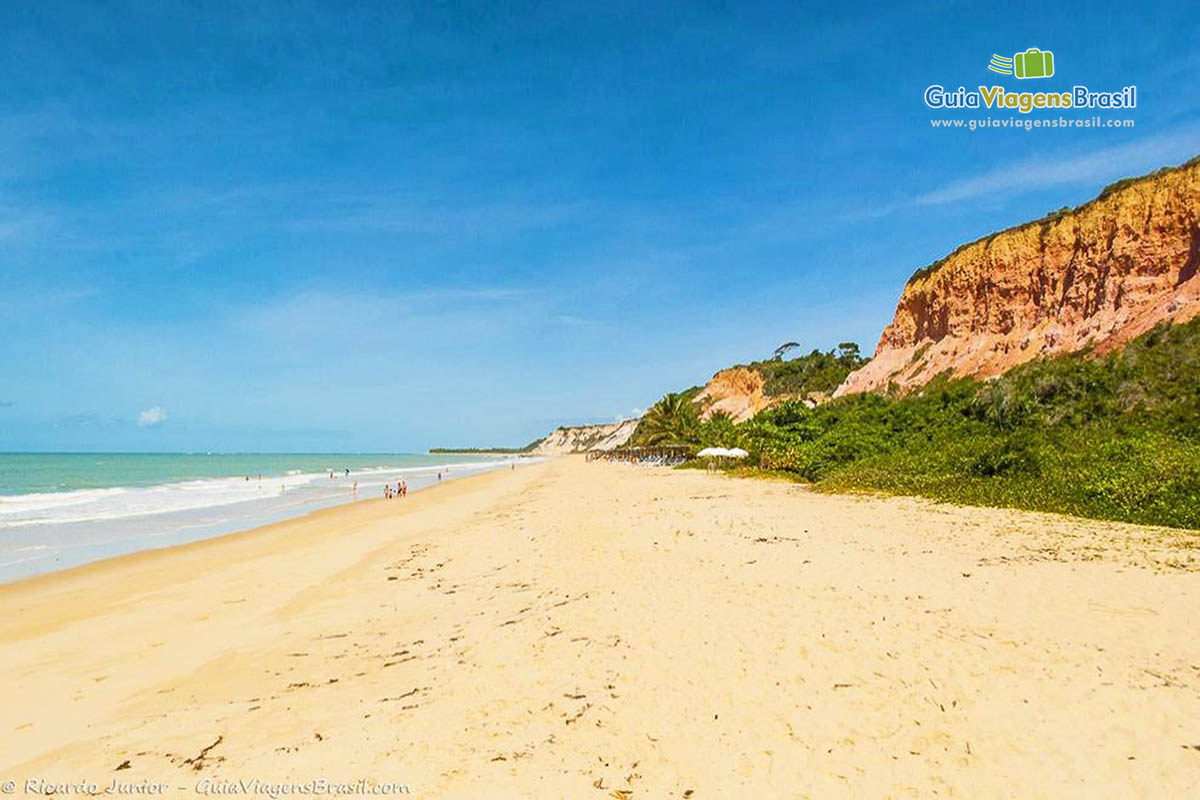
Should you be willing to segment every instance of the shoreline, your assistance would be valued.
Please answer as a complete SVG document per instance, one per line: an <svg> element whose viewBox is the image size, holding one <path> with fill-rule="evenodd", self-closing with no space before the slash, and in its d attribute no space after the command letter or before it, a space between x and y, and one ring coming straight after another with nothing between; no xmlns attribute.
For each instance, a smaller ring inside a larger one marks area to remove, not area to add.
<svg viewBox="0 0 1200 800"><path fill-rule="evenodd" d="M792 484L565 458L448 482L402 501L366 501L187 545L135 553L3 586L0 727L7 737L0 775L19 781L161 781L178 794L194 794L198 782L359 781L405 783L416 797L595 796L631 792L633 797L776 796L851 797L943 793L977 797L1056 796L1064 784L1083 796L1181 796L1200 770L1193 720L1200 716L1200 651L1189 613L1200 600L1200 551L1158 529L993 509L945 506L911 498L823 495ZM1080 731L1081 715L1107 724Z"/></svg>
<svg viewBox="0 0 1200 800"><path fill-rule="evenodd" d="M537 457L537 455L531 452L523 450L508 450L500 449L496 450L482 449L456 449L434 448L427 451L427 454L432 456L439 455L476 455L494 457L506 457L524 458Z"/></svg>
<svg viewBox="0 0 1200 800"><path fill-rule="evenodd" d="M377 504L388 504L400 510L411 507L416 498L461 483L480 480L504 470L490 469L474 474L454 477L441 482L410 490L409 498L402 500L385 500L382 496L344 502L312 509L299 514L275 521L188 541L138 549L103 557L80 564L20 577L0 583L0 601L11 590L18 590L25 585L44 581L50 584L57 578L120 567L123 562L151 561L155 557L170 557L174 552L184 553L201 551L210 546L215 547L253 537L284 533L289 526L318 521L360 509L364 511L375 509Z"/></svg>
<svg viewBox="0 0 1200 800"><path fill-rule="evenodd" d="M328 479L324 471L302 473L296 470L243 482L241 475L226 475L135 485L118 485L9 496L0 516L0 585L141 550L166 548L295 519L319 510L355 504L379 497L384 485L406 480L411 495L438 484L506 468L510 460L471 459L444 462L435 457L419 456L432 462L428 464L399 463L391 467L360 466L348 475L337 469Z"/></svg>

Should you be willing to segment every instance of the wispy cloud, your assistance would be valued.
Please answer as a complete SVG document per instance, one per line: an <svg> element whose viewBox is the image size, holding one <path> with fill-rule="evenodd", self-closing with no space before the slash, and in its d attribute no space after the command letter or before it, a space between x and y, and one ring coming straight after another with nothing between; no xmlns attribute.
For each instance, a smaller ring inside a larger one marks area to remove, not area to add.
<svg viewBox="0 0 1200 800"><path fill-rule="evenodd" d="M83 412L64 416L54 420L51 424L55 428L72 430L77 429L99 431L119 430L129 426L129 420L104 415L93 412Z"/></svg>
<svg viewBox="0 0 1200 800"><path fill-rule="evenodd" d="M153 427L158 425L165 421L168 417L166 410L159 406L155 406L141 411L138 416L137 423L138 427Z"/></svg>
<svg viewBox="0 0 1200 800"><path fill-rule="evenodd" d="M1040 156L1015 162L945 184L932 190L894 202L859 208L838 216L840 222L855 223L879 219L901 212L984 198L999 199L1060 186L1083 185L1095 188L1122 177L1133 177L1163 166L1180 163L1200 153L1200 126L1193 126L1166 134L1149 137L1125 144L1071 156Z"/></svg>
<svg viewBox="0 0 1200 800"><path fill-rule="evenodd" d="M408 352L428 353L456 347L468 347L476 354L482 341L493 345L498 339L534 325L546 301L538 290L501 286L457 287L453 286L399 287L373 291L316 286L297 292L286 293L250 304L233 304L228 309L227 321L234 334L267 349L273 359L300 364L314 357L315 353L342 352L341 363L394 354L401 348Z"/></svg>
<svg viewBox="0 0 1200 800"><path fill-rule="evenodd" d="M316 320L326 332L349 328L356 330L373 327L390 328L398 321L410 321L453 312L476 314L484 307L503 307L530 297L531 291L518 287L411 287L406 290L373 292L312 289L284 295L265 303L259 303L238 313L237 325L253 331L286 335L298 326L305 336L311 335L310 326Z"/></svg>
<svg viewBox="0 0 1200 800"><path fill-rule="evenodd" d="M505 235L559 227L578 219L585 209L579 204L548 204L526 201L517 201L470 205L455 204L442 206L419 202L408 203L379 198L356 198L340 204L333 202L313 213L290 220L288 226L297 230L308 230L432 234L430 235L463 234Z"/></svg>
<svg viewBox="0 0 1200 800"><path fill-rule="evenodd" d="M36 232L40 223L40 218L30 217L12 217L0 219L0 241L11 242L28 238Z"/></svg>
<svg viewBox="0 0 1200 800"><path fill-rule="evenodd" d="M584 329L603 328L609 326L604 323L597 320L573 314L558 314L553 318L556 322L565 327L571 328Z"/></svg>
<svg viewBox="0 0 1200 800"><path fill-rule="evenodd" d="M9 286L9 294L0 297L0 318L26 316L43 316L59 313L65 308L97 295L98 291L91 287L69 288L14 287Z"/></svg>
<svg viewBox="0 0 1200 800"><path fill-rule="evenodd" d="M1200 128L1193 128L1159 136L1154 136L1126 144L1097 150L1085 154L1061 158L1039 157L993 169L975 176L955 181L914 198L911 205L922 206L938 205L987 196L1023 193L1064 185L1109 181L1121 176L1132 176L1160 166L1185 160L1200 151Z"/></svg>

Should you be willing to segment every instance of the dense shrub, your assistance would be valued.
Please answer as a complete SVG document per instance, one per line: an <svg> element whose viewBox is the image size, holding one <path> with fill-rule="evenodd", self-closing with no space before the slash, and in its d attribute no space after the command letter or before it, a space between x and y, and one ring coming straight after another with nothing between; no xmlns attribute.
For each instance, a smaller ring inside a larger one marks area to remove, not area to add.
<svg viewBox="0 0 1200 800"><path fill-rule="evenodd" d="M900 397L875 394L848 396L811 409L799 401L786 402L731 430L726 421L704 423L697 428L697 440L747 448L754 466L788 472L828 490L874 490L921 495L944 501L1044 510L1117 520L1200 529L1200 321L1158 328L1129 344L1122 352L1100 357L1085 352L1032 362L989 382L940 378L920 390Z"/></svg>
<svg viewBox="0 0 1200 800"><path fill-rule="evenodd" d="M863 366L868 360L861 357L858 345L852 342L844 342L836 349L825 352L815 349L806 355L786 360L781 357L765 361L755 362L747 366L760 372L764 379L764 394L769 396L790 395L803 396L811 392L829 393L838 387L850 372Z"/></svg>

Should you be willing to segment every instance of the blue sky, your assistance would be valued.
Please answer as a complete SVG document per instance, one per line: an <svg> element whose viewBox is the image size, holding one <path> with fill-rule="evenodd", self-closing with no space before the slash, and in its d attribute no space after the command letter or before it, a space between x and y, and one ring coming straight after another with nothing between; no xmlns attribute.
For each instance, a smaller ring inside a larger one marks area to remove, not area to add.
<svg viewBox="0 0 1200 800"><path fill-rule="evenodd" d="M523 444L561 423L614 420L732 364L766 356L783 340L824 349L849 338L872 350L909 273L965 241L1092 196L1106 183L1200 154L1200 10L1186 3L1031 4L570 3L68 3L15 1L0 13L0 449L245 450L416 450L439 444ZM1105 115L1135 119L1133 129L934 131L931 117L1018 116L1012 113L933 112L921 100L930 83L1028 90L1138 86L1138 109ZM1019 82L986 71L987 60L1034 46L1055 51L1056 77Z"/></svg>

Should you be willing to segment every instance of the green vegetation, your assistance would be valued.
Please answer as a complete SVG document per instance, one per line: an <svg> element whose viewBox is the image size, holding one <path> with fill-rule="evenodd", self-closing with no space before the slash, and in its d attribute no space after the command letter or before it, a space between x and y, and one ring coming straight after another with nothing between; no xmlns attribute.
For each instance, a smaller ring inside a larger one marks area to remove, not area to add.
<svg viewBox="0 0 1200 800"><path fill-rule="evenodd" d="M646 446L689 443L696 439L699 426L699 419L693 403L694 392L686 393L669 393L646 411L630 439L629 446Z"/></svg>
<svg viewBox="0 0 1200 800"><path fill-rule="evenodd" d="M815 349L808 354L791 360L784 360L780 357L745 365L760 372L764 378L764 394L768 396L793 395L803 397L811 392L830 393L839 386L849 373L863 366L868 360L861 357L858 345L852 342L842 342L836 349L825 352Z"/></svg>
<svg viewBox="0 0 1200 800"><path fill-rule="evenodd" d="M779 361L783 359L783 356L792 350L800 347L799 343L790 341L782 344L774 350L773 359Z"/></svg>
<svg viewBox="0 0 1200 800"><path fill-rule="evenodd" d="M743 447L752 454L746 467L780 471L815 483L822 490L879 490L968 504L1022 508L1133 522L1200 529L1200 318L1184 325L1157 327L1114 355L1072 354L1025 364L990 382L941 378L908 396L863 394L840 398L812 409L790 400L735 428L727 419L712 419L691 428L690 443Z"/></svg>
<svg viewBox="0 0 1200 800"><path fill-rule="evenodd" d="M441 447L429 448L428 454L520 454L529 452L542 440L538 439L521 448L495 447L481 447L459 448Z"/></svg>
<svg viewBox="0 0 1200 800"><path fill-rule="evenodd" d="M739 366L760 372L764 379L764 394L770 397L787 396L805 397L812 392L830 393L837 388L850 372L866 364L868 360L861 357L858 345L853 342L842 342L836 349L824 352L815 349L807 355L785 361L782 356L800 345L788 341L776 349L772 359ZM644 414L627 446L647 446L673 444L700 444L704 446L719 446L733 435L733 419L723 412L716 412L702 425L696 399L704 387L694 386L682 392L667 394Z"/></svg>

